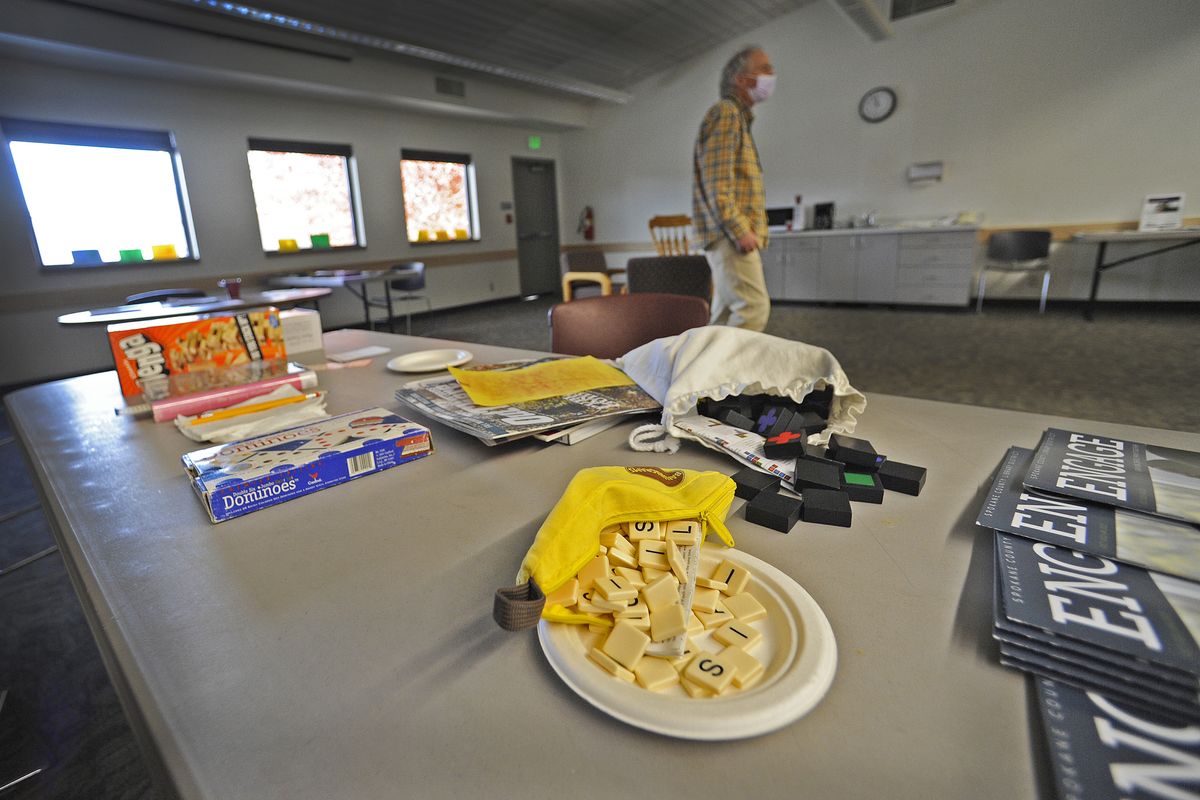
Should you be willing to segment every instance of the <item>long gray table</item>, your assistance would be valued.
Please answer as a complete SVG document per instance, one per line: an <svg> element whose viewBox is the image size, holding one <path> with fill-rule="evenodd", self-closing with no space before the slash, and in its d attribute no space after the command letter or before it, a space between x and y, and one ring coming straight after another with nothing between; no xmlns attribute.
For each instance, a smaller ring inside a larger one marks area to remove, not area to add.
<svg viewBox="0 0 1200 800"><path fill-rule="evenodd" d="M755 798L1015 798L1046 794L1047 778L1024 676L999 666L991 640L992 538L973 524L992 470L1012 443L1033 447L1045 426L1068 427L1199 450L1200 435L874 395L857 430L886 455L930 468L921 497L889 494L882 506L856 504L851 529L798 524L788 536L746 523L737 500L729 522L739 547L790 574L823 607L837 637L838 669L829 694L806 717L774 733L746 741L699 743L665 738L624 725L589 706L567 688L549 668L533 634L503 633L490 619L492 591L511 581L540 524L578 468L609 464L736 470L734 461L688 442L677 455L635 453L624 445L633 420L571 448L525 440L494 449L428 420L437 452L427 458L213 526L186 482L178 456L195 447L170 427L111 414L121 398L113 372L22 389L6 397L14 428L28 451L62 552L115 684L163 786L186 798L681 798L727 794ZM390 356L432 347L464 346L481 361L522 355L522 351L358 331L326 333L329 352L382 343L393 351L367 367L321 373L333 414L379 405L399 410L392 391L409 378L385 370Z"/></svg>
<svg viewBox="0 0 1200 800"><path fill-rule="evenodd" d="M393 331L392 314L391 281L396 279L417 276L422 271L411 266L401 265L386 269L366 270L321 270L305 273L275 276L268 279L268 285L295 288L325 287L330 289L337 288L344 288L360 300L363 306L365 327L372 331L374 327L371 315L371 307L380 303L371 300L366 284L372 281L383 281L385 295L384 304L387 308L389 333Z"/></svg>
<svg viewBox="0 0 1200 800"><path fill-rule="evenodd" d="M74 312L62 315L57 318L58 323L66 325L87 324L108 324L156 319L166 317L191 315L221 311L235 311L249 308L272 305L286 307L317 300L331 293L331 289L317 287L243 292L239 298L212 296L200 298L178 298L170 300L132 304Z"/></svg>
<svg viewBox="0 0 1200 800"><path fill-rule="evenodd" d="M1094 243L1098 245L1093 270L1092 282L1088 301L1085 307L1085 317L1090 321L1094 319L1094 310L1102 274L1108 270L1121 265L1145 259L1171 251L1200 244L1200 229L1188 228L1168 231L1134 231L1124 230L1081 232L1074 235L1071 240L1083 243ZM1108 262L1105 261L1108 245L1117 243L1140 243L1164 245L1160 247Z"/></svg>

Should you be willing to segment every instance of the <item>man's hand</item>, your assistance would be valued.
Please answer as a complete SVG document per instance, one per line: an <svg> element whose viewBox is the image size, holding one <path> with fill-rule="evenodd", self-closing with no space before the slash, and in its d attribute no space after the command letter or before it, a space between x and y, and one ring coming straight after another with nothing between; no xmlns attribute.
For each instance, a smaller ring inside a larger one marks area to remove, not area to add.
<svg viewBox="0 0 1200 800"><path fill-rule="evenodd" d="M755 251L759 249L759 240L753 232L749 232L738 238L737 243L740 252L747 253Z"/></svg>

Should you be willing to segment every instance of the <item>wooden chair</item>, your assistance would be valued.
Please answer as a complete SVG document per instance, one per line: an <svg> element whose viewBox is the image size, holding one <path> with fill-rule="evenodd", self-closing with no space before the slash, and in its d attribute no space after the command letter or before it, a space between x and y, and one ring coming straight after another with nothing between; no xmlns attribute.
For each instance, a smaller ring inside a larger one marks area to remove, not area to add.
<svg viewBox="0 0 1200 800"><path fill-rule="evenodd" d="M712 292L712 280L711 269L706 257L702 255L674 255L670 256L644 257L629 259L627 266L627 286L630 293L640 293L653 292L696 296L711 304Z"/></svg>
<svg viewBox="0 0 1200 800"><path fill-rule="evenodd" d="M659 255L686 255L690 253L689 234L692 221L689 215L660 215L652 218L649 222L649 229L657 251Z"/></svg>
<svg viewBox="0 0 1200 800"><path fill-rule="evenodd" d="M553 306L548 315L550 331L550 348L552 352L573 355L590 355L600 358L616 358L643 344L658 338L675 335L708 323L708 303L701 298L684 295L653 293L642 293L585 298Z"/></svg>
<svg viewBox="0 0 1200 800"><path fill-rule="evenodd" d="M598 249L571 250L564 253L562 261L562 293L564 302L570 302L581 288L598 286L600 295L609 295L613 293L614 286L625 273L625 269L609 268L604 252Z"/></svg>

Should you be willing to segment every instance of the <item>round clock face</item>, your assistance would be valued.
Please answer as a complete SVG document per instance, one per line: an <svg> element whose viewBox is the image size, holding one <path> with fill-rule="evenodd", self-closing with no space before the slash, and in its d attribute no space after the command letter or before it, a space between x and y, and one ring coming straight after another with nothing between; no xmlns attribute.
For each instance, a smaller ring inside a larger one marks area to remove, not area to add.
<svg viewBox="0 0 1200 800"><path fill-rule="evenodd" d="M889 117L896 108L897 100L895 92L887 87L877 87L867 92L862 98L859 105L859 115L868 122L880 122Z"/></svg>

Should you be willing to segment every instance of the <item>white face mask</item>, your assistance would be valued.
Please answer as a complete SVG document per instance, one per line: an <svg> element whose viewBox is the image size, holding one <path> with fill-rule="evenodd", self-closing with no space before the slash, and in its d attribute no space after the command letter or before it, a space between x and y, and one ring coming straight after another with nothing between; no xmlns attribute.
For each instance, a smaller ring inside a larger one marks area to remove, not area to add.
<svg viewBox="0 0 1200 800"><path fill-rule="evenodd" d="M761 74L756 77L756 81L754 86L748 89L748 94L751 100L755 103L760 103L768 99L772 94L774 90L776 82L776 76L773 74Z"/></svg>

